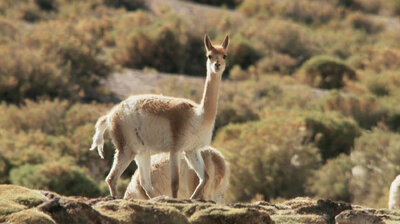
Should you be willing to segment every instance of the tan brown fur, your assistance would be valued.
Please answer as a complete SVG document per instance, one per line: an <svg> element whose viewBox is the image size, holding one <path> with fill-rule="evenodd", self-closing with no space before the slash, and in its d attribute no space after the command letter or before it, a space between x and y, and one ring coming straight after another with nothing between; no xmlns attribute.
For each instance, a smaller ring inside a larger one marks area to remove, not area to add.
<svg viewBox="0 0 400 224"><path fill-rule="evenodd" d="M225 56L227 55L227 51L221 46L217 45L218 46L214 46L210 51L209 49L206 54L208 56L212 55L210 56L221 55L225 55Z"/></svg>
<svg viewBox="0 0 400 224"><path fill-rule="evenodd" d="M170 122L170 126L171 132L173 136L174 144L177 145L179 137L185 129L185 125L189 123L188 122L195 112L195 107L196 107L195 103L188 101L176 101L172 100L168 101L143 99L137 103L141 104L142 109L149 113L166 118ZM176 150L175 146L172 150Z"/></svg>
<svg viewBox="0 0 400 224"><path fill-rule="evenodd" d="M227 189L229 181L229 167L221 153L211 147L200 151L204 161L205 167L210 176L209 181L207 181L204 187L204 191L201 199L217 201L219 203L224 203L224 193ZM171 196L169 182L169 157L167 153L152 156L151 176L153 185L158 196L163 195ZM199 183L199 179L195 172L187 166L186 162L182 158L181 162L180 177L182 180L181 185L178 191L178 198L188 198L195 189ZM124 199L148 199L145 192L140 184L138 172L135 172L127 189L124 196Z"/></svg>

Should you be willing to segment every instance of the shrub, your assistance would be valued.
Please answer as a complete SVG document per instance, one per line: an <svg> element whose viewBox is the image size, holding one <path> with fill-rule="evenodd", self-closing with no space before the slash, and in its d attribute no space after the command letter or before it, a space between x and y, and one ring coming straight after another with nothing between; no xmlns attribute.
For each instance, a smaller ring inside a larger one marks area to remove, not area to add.
<svg viewBox="0 0 400 224"><path fill-rule="evenodd" d="M361 131L359 127L356 122L352 119L345 117L339 113L314 113L307 116L305 120L307 132L306 142L310 141L314 142L319 149L323 160L325 161L328 159L337 157L341 153L349 154L352 147L356 138L361 135Z"/></svg>
<svg viewBox="0 0 400 224"><path fill-rule="evenodd" d="M393 95L392 97L386 97L382 99L381 104L382 107L386 114L386 119L385 117L384 123L393 131L399 132L400 130L400 105L396 102L399 102L399 95L400 97L399 91L396 91Z"/></svg>
<svg viewBox="0 0 400 224"><path fill-rule="evenodd" d="M309 192L318 197L323 198L327 198L333 200L337 200L342 201L351 202L352 198L352 193L350 190L350 183L352 176L351 169L352 171L352 162L349 155L341 154L338 157L328 160L326 164L316 171L314 173L308 180L308 184L307 188Z"/></svg>
<svg viewBox="0 0 400 224"><path fill-rule="evenodd" d="M387 70L399 70L400 68L400 51L395 48L391 49L386 47L384 48L366 50L364 57L363 63L363 67L365 67L365 69L371 69L379 73L381 72L385 72Z"/></svg>
<svg viewBox="0 0 400 224"><path fill-rule="evenodd" d="M35 0L35 2L40 8L41 9L47 11L49 11L56 10L58 6L57 1L58 0Z"/></svg>
<svg viewBox="0 0 400 224"><path fill-rule="evenodd" d="M106 5L118 8L122 7L128 10L135 10L145 8L145 1L143 0L103 0L104 4L106 4Z"/></svg>
<svg viewBox="0 0 400 224"><path fill-rule="evenodd" d="M9 42L12 42L12 40L16 39L19 34L18 24L19 26L19 24L14 21L3 18L0 18L0 45L4 43L5 44Z"/></svg>
<svg viewBox="0 0 400 224"><path fill-rule="evenodd" d="M9 172L11 167L10 163L7 158L3 155L1 151L0 152L0 184L8 184L9 182Z"/></svg>
<svg viewBox="0 0 400 224"><path fill-rule="evenodd" d="M400 1L398 0L390 0L389 3L391 11L396 15L400 15Z"/></svg>
<svg viewBox="0 0 400 224"><path fill-rule="evenodd" d="M347 17L346 21L352 28L364 31L365 32L371 34L377 33L383 30L384 28L383 24L366 15L359 12L352 14Z"/></svg>
<svg viewBox="0 0 400 224"><path fill-rule="evenodd" d="M366 75L366 84L369 91L375 95L379 97L392 95L396 93L397 88L400 84L400 80L399 71L387 71L377 74L370 74Z"/></svg>
<svg viewBox="0 0 400 224"><path fill-rule="evenodd" d="M340 60L332 57L326 56L316 56L307 61L301 68L301 70L298 75L301 80L314 87L322 88L327 89L338 88L342 88L344 85L344 80L347 79L352 80L356 79L356 75L355 71Z"/></svg>
<svg viewBox="0 0 400 224"><path fill-rule="evenodd" d="M0 100L15 103L20 103L26 98L37 100L39 97L44 96L51 98L70 98L73 100L82 99L89 100L98 99L105 95L99 89L99 78L107 76L111 72L111 68L103 59L99 58L100 48L97 42L93 41L91 35L78 30L70 24L64 22L62 27L56 22L50 22L37 25L17 42L0 47L0 51L1 55L7 55L0 63ZM52 30L55 32L48 32Z"/></svg>
<svg viewBox="0 0 400 224"><path fill-rule="evenodd" d="M361 127L368 129L376 125L385 118L386 114L385 110L381 106L378 100L373 96L366 95L362 96L350 95L341 95L340 93L334 92L322 101L322 106L325 111L331 111L333 110L341 112L343 115L353 117Z"/></svg>
<svg viewBox="0 0 400 224"><path fill-rule="evenodd" d="M292 1L288 0L280 1L264 1L250 0L246 0L240 5L239 10L245 14L245 15L252 16L259 14L267 14L289 18L297 22L302 22L308 24L318 24L325 23L329 21L335 17L336 11L332 4L328 2L324 1L314 1L306 0Z"/></svg>
<svg viewBox="0 0 400 224"><path fill-rule="evenodd" d="M387 205L388 193L389 187L394 178L400 173L400 168L398 164L400 164L400 135L390 132L383 127L375 128L370 132L365 132L361 137L356 140L354 149L351 155L351 158L354 165L353 172L353 177L351 180L351 190L354 195L354 202L368 206L379 208L386 207Z"/></svg>
<svg viewBox="0 0 400 224"><path fill-rule="evenodd" d="M224 6L224 5L230 8L233 8L240 4L243 0L184 0L186 1L190 1L203 4L215 5L216 6Z"/></svg>
<svg viewBox="0 0 400 224"><path fill-rule="evenodd" d="M297 66L298 65L296 60L288 55L276 53L274 53L270 56L267 56L260 60L256 63L257 72L261 74L269 73L273 72L277 72L281 74L290 74L294 71Z"/></svg>
<svg viewBox="0 0 400 224"><path fill-rule="evenodd" d="M31 188L54 191L60 194L67 195L77 195L91 197L95 197L100 195L100 191L96 183L83 172L83 170L76 166L71 166L67 163L52 162L52 163L37 165L24 165L20 167L12 169L10 173L10 177L11 183Z"/></svg>
<svg viewBox="0 0 400 224"><path fill-rule="evenodd" d="M15 105L8 105L4 103L0 104L0 127L8 127L8 131L21 132L21 131L26 132L30 130L39 130L47 134L55 134L60 133L62 126L61 122L64 116L67 109L68 103L67 101L61 101L57 100L53 101L46 101L34 102L26 99L25 104L19 107Z"/></svg>
<svg viewBox="0 0 400 224"><path fill-rule="evenodd" d="M219 131L213 144L223 153L233 169L231 169L231 182L229 190L229 196L232 201L247 201L253 198L257 194L261 194L266 201L277 197L288 198L304 194L304 187L306 178L311 174L311 170L318 167L320 159L318 150L310 145L302 145L301 143L303 136L302 132L303 128L302 122L282 117L278 118L269 118L271 119L254 122L248 122L244 124L230 124Z"/></svg>
<svg viewBox="0 0 400 224"><path fill-rule="evenodd" d="M120 37L122 38L117 44L117 48L114 54L114 62L127 67L138 68L151 67L163 72L172 72L179 73L184 72L185 65L187 56L186 52L188 37L185 26L183 21L175 17L176 18L165 18L165 22L161 23L157 21L146 27L134 27L126 37Z"/></svg>
<svg viewBox="0 0 400 224"><path fill-rule="evenodd" d="M258 51L263 51L269 53L278 53L290 56L298 61L298 63L301 63L319 52L319 48L316 41L313 38L310 31L304 26L283 20L271 20L267 21L263 20L254 21L250 20L249 22L244 24L244 27L242 32L248 34L247 38L248 38Z"/></svg>
<svg viewBox="0 0 400 224"><path fill-rule="evenodd" d="M25 48L18 46L8 45L6 46L0 46L0 54L3 58L0 62L0 101L5 101L15 103L20 103L26 98L37 99L38 97L46 95L50 97L61 96L65 96L66 92L64 87L69 85L67 80L62 75L55 61L50 60L43 51L39 50Z"/></svg>
<svg viewBox="0 0 400 224"><path fill-rule="evenodd" d="M225 102L227 103L222 103L219 107L218 112L215 123L215 131L216 131L220 128L231 123L244 123L250 121L258 120L259 118L258 114L253 111L248 105L239 105L234 102Z"/></svg>
<svg viewBox="0 0 400 224"><path fill-rule="evenodd" d="M368 13L379 13L380 9L381 11L383 1L381 0L354 0L355 3L353 8L357 10L361 10Z"/></svg>
<svg viewBox="0 0 400 224"><path fill-rule="evenodd" d="M329 22L333 18L334 18L337 13L334 7L329 3L325 1L317 1L302 0L298 1L289 1L283 2L281 7L283 16L288 17L296 21L300 21L309 24L321 24Z"/></svg>
<svg viewBox="0 0 400 224"><path fill-rule="evenodd" d="M227 66L226 70L229 71L234 65L238 65L242 68L245 69L256 62L260 57L260 54L254 49L249 41L242 37L235 35L230 42L229 49L229 54L227 62Z"/></svg>
<svg viewBox="0 0 400 224"><path fill-rule="evenodd" d="M15 133L11 131L7 132L4 129L0 131L0 144L1 146L0 151L11 164L14 168L25 164L39 164L59 159L62 155L67 155L67 152L71 151L72 146L71 146L68 138L61 136L56 137L54 136L44 134L38 130L26 132L21 132Z"/></svg>

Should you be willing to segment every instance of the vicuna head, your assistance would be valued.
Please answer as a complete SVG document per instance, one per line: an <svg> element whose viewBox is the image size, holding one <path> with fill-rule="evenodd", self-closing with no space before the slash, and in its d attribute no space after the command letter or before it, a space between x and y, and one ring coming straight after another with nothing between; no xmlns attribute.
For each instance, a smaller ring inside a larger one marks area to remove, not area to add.
<svg viewBox="0 0 400 224"><path fill-rule="evenodd" d="M225 68L226 64L227 50L229 42L229 38L227 34L225 38L221 45L213 45L208 35L206 34L204 38L205 48L206 48L207 62L207 69L209 72L222 74Z"/></svg>

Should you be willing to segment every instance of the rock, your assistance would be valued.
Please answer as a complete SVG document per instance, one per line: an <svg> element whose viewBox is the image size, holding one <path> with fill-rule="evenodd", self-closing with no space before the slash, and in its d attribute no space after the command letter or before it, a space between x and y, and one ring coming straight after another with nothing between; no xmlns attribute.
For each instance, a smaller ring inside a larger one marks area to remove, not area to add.
<svg viewBox="0 0 400 224"><path fill-rule="evenodd" d="M343 211L352 209L351 205L347 203L338 203L328 199L324 200L318 200L316 204L303 207L297 209L297 213L302 214L315 214L322 215L328 223L332 223L332 224L336 221L334 220L335 216Z"/></svg>
<svg viewBox="0 0 400 224"><path fill-rule="evenodd" d="M384 222L378 217L368 212L359 210L349 210L341 212L339 215L338 214L335 218L335 223L338 224L384 224Z"/></svg>
<svg viewBox="0 0 400 224"><path fill-rule="evenodd" d="M56 224L72 223L105 224L145 223L160 224L207 224L211 223L222 224L255 224L288 224L327 224L335 222L335 215L337 223L372 223L396 223L400 218L400 212L393 210L375 210L338 202L327 200L314 200L306 197L293 199L280 203L259 202L251 203L237 203L225 205L216 204L212 201L198 200L183 200L160 197L148 201L138 200L127 200L108 197L91 198L71 196L67 197L53 192L33 190L15 185L0 185L0 223L17 223L29 224L33 223Z"/></svg>

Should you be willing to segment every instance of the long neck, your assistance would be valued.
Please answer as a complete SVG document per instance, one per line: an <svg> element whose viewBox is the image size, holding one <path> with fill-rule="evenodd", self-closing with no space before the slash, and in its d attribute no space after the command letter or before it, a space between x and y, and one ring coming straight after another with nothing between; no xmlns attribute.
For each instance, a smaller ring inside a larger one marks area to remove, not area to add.
<svg viewBox="0 0 400 224"><path fill-rule="evenodd" d="M222 72L218 73L212 73L208 68L207 75L202 100L200 105L202 110L204 114L204 120L205 124L213 125L214 123L217 111L218 95L219 91L219 87L221 80Z"/></svg>

